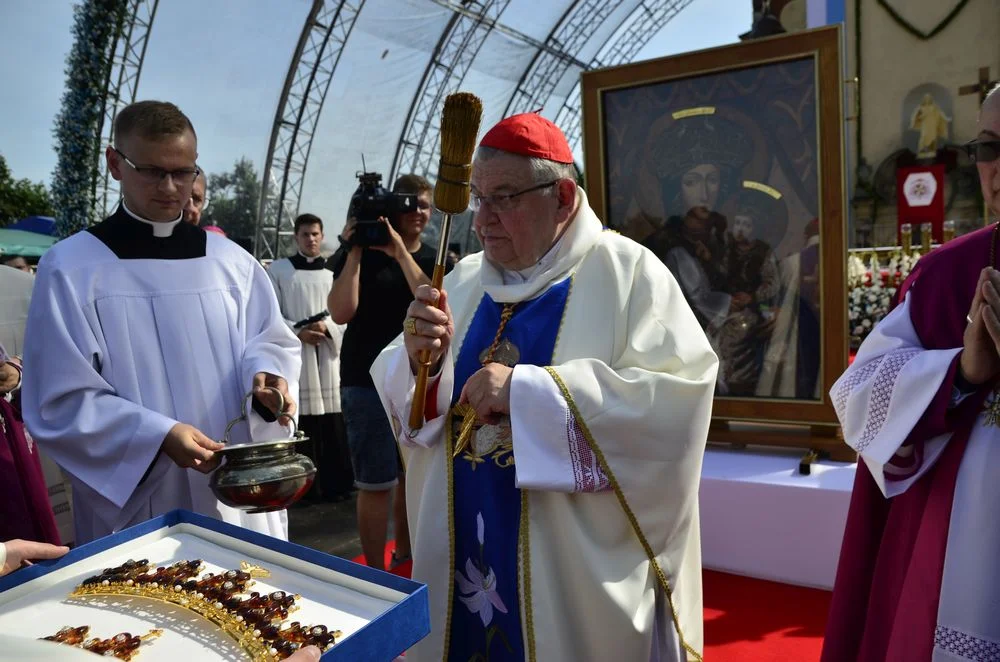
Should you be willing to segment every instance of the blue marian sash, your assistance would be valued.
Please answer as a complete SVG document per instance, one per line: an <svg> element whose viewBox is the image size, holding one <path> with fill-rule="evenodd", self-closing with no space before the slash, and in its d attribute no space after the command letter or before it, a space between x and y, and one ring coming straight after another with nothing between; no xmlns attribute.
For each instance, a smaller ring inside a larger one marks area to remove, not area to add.
<svg viewBox="0 0 1000 662"><path fill-rule="evenodd" d="M516 486L510 420L506 419L499 424L477 426L468 449L453 460L455 574L448 657L451 662L492 662L523 661L525 656L518 585L519 569L518 550L521 521L521 492ZM505 340L494 356L497 362L506 363L505 358L515 363L542 366L550 365L570 289L570 279L565 279L531 301L518 303L501 337ZM471 323L456 362L453 407L457 402L466 381L482 367L483 354L492 344L501 320L502 305L484 295ZM452 417L449 433L456 440L462 417Z"/></svg>

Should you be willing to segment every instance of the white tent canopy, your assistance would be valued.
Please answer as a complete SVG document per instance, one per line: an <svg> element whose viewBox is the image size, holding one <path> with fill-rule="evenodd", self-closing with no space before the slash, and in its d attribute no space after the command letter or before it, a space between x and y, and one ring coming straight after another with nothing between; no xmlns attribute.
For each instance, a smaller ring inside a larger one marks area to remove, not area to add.
<svg viewBox="0 0 1000 662"><path fill-rule="evenodd" d="M538 109L574 137L578 135L578 80L583 68L612 65L735 42L752 24L750 0L343 0L322 1L325 10L340 8L342 17L357 14L349 33L333 31L326 49L336 48L340 58L323 62L314 72L329 79L322 104L300 105L303 118L315 120L307 145L308 161L301 174L294 210L314 212L326 220L328 237L340 231L363 153L368 169L383 173L387 186L397 161L397 171L436 175L437 126L441 104L427 104L458 90L472 92L484 100L483 130L507 114ZM199 163L209 173L228 172L239 157L248 157L262 175L279 100L312 0L172 0L157 3L139 80L137 98L171 100L192 118L199 135ZM11 109L11 131L26 138L5 144L4 154L17 175L42 180L55 166L55 155L38 142L49 134L65 81L61 61L71 46L72 3L66 2L13 11L0 27L0 39L14 48L25 40L48 44L46 53L18 64L18 80L24 79L30 116ZM582 167L583 145L574 140L575 156Z"/></svg>

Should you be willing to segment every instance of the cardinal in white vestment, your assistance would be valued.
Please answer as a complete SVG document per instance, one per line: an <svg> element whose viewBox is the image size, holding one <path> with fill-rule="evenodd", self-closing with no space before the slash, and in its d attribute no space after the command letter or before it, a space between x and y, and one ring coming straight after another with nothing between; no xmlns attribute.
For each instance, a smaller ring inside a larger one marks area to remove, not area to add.
<svg viewBox="0 0 1000 662"><path fill-rule="evenodd" d="M116 118L114 146L107 149L108 169L122 185L123 200L111 217L54 245L41 260L28 316L22 396L25 423L37 443L72 479L76 543L83 543L181 507L271 535L288 538L285 511L251 515L222 505L209 489L209 472L218 465L220 444L228 422L240 416L242 401L249 394L278 419L271 425L251 412L249 424L236 425L228 440L234 443L287 437L286 425L294 412L300 364L299 343L283 321L268 276L254 258L233 242L180 221L198 170L195 132L186 116L172 104L147 100L124 108Z"/></svg>
<svg viewBox="0 0 1000 662"><path fill-rule="evenodd" d="M408 660L699 660L702 648L701 564L697 497L718 361L674 277L652 252L602 226L575 180L572 153L560 129L531 112L503 120L483 137L474 162L471 180L475 230L485 250L459 261L440 294L422 285L404 323L404 333L380 355L371 372L405 455L415 579L428 584L433 632L406 655ZM425 402L426 422L419 431L407 428L413 397L415 356L427 348L435 366Z"/></svg>
<svg viewBox="0 0 1000 662"><path fill-rule="evenodd" d="M830 391L847 441L860 456L824 644L823 662L908 662L976 660L1000 660L1000 618L996 615L1000 594L1000 532L995 511L1000 499L1000 320L1000 231L995 224L954 240L921 258L900 290L900 303L877 325L861 347L853 364ZM1000 88L995 88L981 110L979 135L967 148L978 169L983 196L994 214L1000 213Z"/></svg>

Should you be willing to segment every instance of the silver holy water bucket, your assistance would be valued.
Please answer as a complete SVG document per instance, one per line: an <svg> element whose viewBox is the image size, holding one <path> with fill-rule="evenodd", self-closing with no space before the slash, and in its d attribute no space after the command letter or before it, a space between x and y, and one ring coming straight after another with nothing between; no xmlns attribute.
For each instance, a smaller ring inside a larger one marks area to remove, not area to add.
<svg viewBox="0 0 1000 662"><path fill-rule="evenodd" d="M225 463L213 473L210 482L211 490L221 502L229 506L252 513L263 513L284 509L301 499L310 488L315 478L317 468L309 458L295 451L295 444L308 439L297 427L293 419L293 435L284 439L235 445L230 445L229 435L233 427L241 421L248 421L247 403L252 397L252 392L243 398L240 417L230 421L221 441L226 447L216 452L224 457ZM284 409L284 401L277 389L272 389L281 399L280 411Z"/></svg>

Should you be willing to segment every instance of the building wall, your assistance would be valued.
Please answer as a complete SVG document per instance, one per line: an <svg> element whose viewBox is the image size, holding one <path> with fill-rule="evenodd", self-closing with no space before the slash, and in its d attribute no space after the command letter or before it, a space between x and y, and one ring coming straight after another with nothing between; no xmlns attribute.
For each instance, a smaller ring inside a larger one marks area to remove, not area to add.
<svg viewBox="0 0 1000 662"><path fill-rule="evenodd" d="M902 123L902 105L908 93L920 84L937 83L947 89L952 98L952 138L954 142L964 142L974 137L979 103L977 95L958 96L958 87L976 82L980 66L990 66L993 80L1000 79L1000 3L995 0L970 0L965 7L944 30L930 40L922 40L902 28L876 0L861 0L861 39L862 147L865 157L873 167L903 144ZM915 26L929 32L954 7L958 0L889 0ZM846 0L847 73L850 78L855 75L855 0ZM850 163L856 165L854 127L848 126ZM848 98L852 107L854 94L848 85Z"/></svg>
<svg viewBox="0 0 1000 662"><path fill-rule="evenodd" d="M996 0L971 0L943 30L929 40L922 40L899 25L877 0L861 0L861 70L860 74L862 150L864 158L873 169L895 151L907 145L903 127L903 104L908 94L918 86L930 83L942 86L950 97L951 141L959 144L975 138L979 101L978 95L959 96L958 88L977 82L980 67L989 66L992 80L1000 79L1000 2ZM914 26L926 33L932 31L960 0L889 0L890 4ZM845 21L845 77L850 81L856 74L856 0L843 0ZM879 204L871 239L875 245L896 244L896 205ZM973 200L958 200L945 215L957 223L958 235L982 225L982 209ZM848 121L845 130L848 198L854 189L857 164L857 121ZM849 82L846 91L847 116L858 113L855 86ZM854 222L850 222L852 242Z"/></svg>

